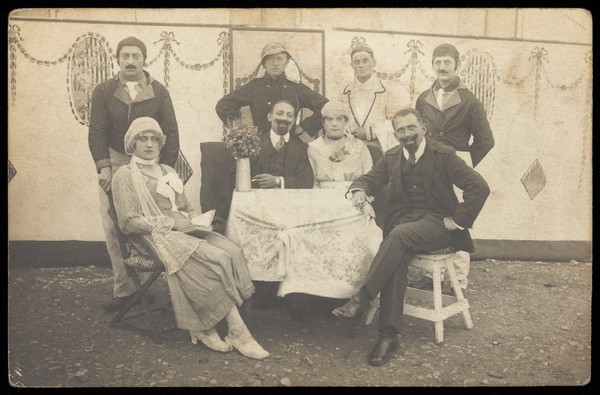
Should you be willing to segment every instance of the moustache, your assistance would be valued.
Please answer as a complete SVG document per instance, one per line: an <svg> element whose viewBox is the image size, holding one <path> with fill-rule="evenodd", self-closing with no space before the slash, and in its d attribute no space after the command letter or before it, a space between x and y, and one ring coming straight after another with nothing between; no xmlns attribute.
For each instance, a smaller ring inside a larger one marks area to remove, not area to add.
<svg viewBox="0 0 600 395"><path fill-rule="evenodd" d="M414 136L404 137L399 139L401 143L406 144L408 144L416 142L417 137L415 134Z"/></svg>

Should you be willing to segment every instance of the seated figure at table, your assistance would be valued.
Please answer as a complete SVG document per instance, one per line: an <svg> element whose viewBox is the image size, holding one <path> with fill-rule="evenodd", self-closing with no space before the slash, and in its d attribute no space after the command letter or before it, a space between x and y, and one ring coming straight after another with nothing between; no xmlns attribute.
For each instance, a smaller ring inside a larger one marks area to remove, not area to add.
<svg viewBox="0 0 600 395"><path fill-rule="evenodd" d="M347 133L348 115L342 102L330 101L324 105L321 111L323 126L323 135L308 144L308 155L315 177L315 187L324 188L340 188L345 190L355 178L371 170L373 163L368 148L364 142Z"/></svg>
<svg viewBox="0 0 600 395"><path fill-rule="evenodd" d="M267 117L271 125L270 132L261 134L261 145L260 154L256 157L251 159L252 186L256 188L278 188L282 189L313 188L313 173L307 155L307 145L291 132L296 115L296 108L289 100L281 99L272 104ZM233 185L235 178L235 164L230 179Z"/></svg>
<svg viewBox="0 0 600 395"><path fill-rule="evenodd" d="M125 152L131 156L130 164L120 167L112 181L113 196L120 229L128 236L136 254L148 254L145 244L150 244L164 263L172 302L178 327L189 331L194 345L198 340L214 351L227 352L235 348L248 358L263 359L270 355L254 339L239 314L238 307L253 294L254 289L242 251L235 243L215 232L206 231L203 238L197 238L184 233L196 229L195 212L184 195L183 184L173 168L157 162L161 149L165 143L165 137L158 123L150 117L140 117L132 122L124 138ZM228 334L223 341L214 328L224 317L228 325Z"/></svg>
<svg viewBox="0 0 600 395"><path fill-rule="evenodd" d="M269 133L260 134L261 144L260 154L256 157L251 159L251 165L252 187L264 189L312 189L314 177L307 155L307 144L301 141L297 136L290 132L296 118L296 108L289 100L281 99L272 103L267 117L271 125ZM255 282L256 292L253 298L253 307L267 306L274 301L278 283L262 282ZM230 177L231 186L235 185L235 173L236 169L235 162Z"/></svg>

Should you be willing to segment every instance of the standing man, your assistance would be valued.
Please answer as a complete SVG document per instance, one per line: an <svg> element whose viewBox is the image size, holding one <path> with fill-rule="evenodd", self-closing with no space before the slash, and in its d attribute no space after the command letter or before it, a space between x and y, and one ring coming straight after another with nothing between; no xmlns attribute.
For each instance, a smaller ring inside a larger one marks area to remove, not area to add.
<svg viewBox="0 0 600 395"><path fill-rule="evenodd" d="M458 77L457 72L460 65L459 51L452 44L442 44L434 49L432 57L432 65L437 77L432 87L419 95L415 107L422 116L427 129L427 136L436 140L457 150L457 154L470 166L475 167L487 154L494 147L494 139L482 104ZM468 283L467 279L470 263L470 254L464 250L456 253L462 258L460 263L457 262L456 272L461 288L466 289ZM429 284L432 280L426 280Z"/></svg>
<svg viewBox="0 0 600 395"><path fill-rule="evenodd" d="M391 186L388 210L384 225L384 239L372 263L365 283L358 293L346 304L332 311L335 315L350 318L361 318L371 301L380 293L380 318L379 327L380 335L377 343L368 356L368 363L373 366L381 366L387 362L398 345L397 335L400 331L407 280L408 265L416 253L440 249L451 245L464 250L473 251L473 244L467 229L473 225L489 194L489 187L483 178L455 154L455 150L432 139L424 137L426 129L418 112L410 107L396 113L392 119L395 135L402 145L386 152L371 171L355 180L346 194L360 210L364 207L367 196L389 182ZM464 202L459 203L453 189L453 185L464 191Z"/></svg>
<svg viewBox="0 0 600 395"><path fill-rule="evenodd" d="M137 288L127 274L115 228L117 225L108 214L112 175L121 166L129 163L129 156L124 153L124 136L133 120L139 117L152 117L158 122L166 137L166 143L161 152L159 162L174 167L178 155L179 145L178 127L172 102L169 93L165 87L149 75L144 69L147 52L145 44L135 37L128 37L118 43L116 53L120 71L115 77L97 85L92 94L91 111L88 141L90 150L98 172L101 212L107 247L113 268L114 280L114 298L102 306L109 312L116 312L130 300Z"/></svg>
<svg viewBox="0 0 600 395"><path fill-rule="evenodd" d="M282 43L273 42L266 45L261 51L261 63L265 70L264 77L256 78L220 99L216 106L216 111L220 119L226 124L228 120L241 117L240 108L249 105L254 125L258 127L259 134L268 133L272 124L267 117L270 107L279 99L285 99L293 103L297 111L303 108L308 108L314 113L300 122L296 122L294 133L299 136L306 132L312 139L321 129L321 117L320 110L328 100L302 83L298 83L288 80L285 74L285 70L291 56Z"/></svg>
<svg viewBox="0 0 600 395"><path fill-rule="evenodd" d="M398 145L398 141L394 137L390 119L397 108L402 108L397 97L389 90L375 74L374 69L376 62L372 49L365 45L361 44L355 46L351 52L351 65L354 71L355 77L354 81L345 87L343 93L347 107L347 113L351 115L349 125L350 133L359 139L363 140L369 146L375 147L376 154L371 156L375 164L383 153L394 146Z"/></svg>

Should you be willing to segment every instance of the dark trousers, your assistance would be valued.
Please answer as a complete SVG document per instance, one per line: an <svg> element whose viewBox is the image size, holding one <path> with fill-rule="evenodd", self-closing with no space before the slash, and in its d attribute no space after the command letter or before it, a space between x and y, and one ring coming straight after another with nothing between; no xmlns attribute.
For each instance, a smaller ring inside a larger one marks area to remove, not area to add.
<svg viewBox="0 0 600 395"><path fill-rule="evenodd" d="M387 331L391 327L399 332L403 314L404 299L407 285L408 265L416 253L435 250L447 247L451 245L450 231L446 230L442 217L430 213L413 211L404 215L392 224L390 232L383 240L370 268L366 283L363 288L367 290L371 299L374 299L380 292L379 331Z"/></svg>

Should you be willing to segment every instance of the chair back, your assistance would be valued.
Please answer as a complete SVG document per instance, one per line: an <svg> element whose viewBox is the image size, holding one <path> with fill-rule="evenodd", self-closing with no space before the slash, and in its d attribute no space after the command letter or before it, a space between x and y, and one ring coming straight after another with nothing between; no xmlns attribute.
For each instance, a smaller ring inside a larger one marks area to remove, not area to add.
<svg viewBox="0 0 600 395"><path fill-rule="evenodd" d="M153 271L160 267L164 269L164 265L160 259L152 246L148 244L144 238L139 237L139 241L144 243L148 251L150 251L150 256L140 255L132 255L127 236L122 232L119 226L112 194L110 190L107 194L110 206L108 212L114 224L116 234L118 239L122 257L129 275L135 275L130 269L141 271Z"/></svg>
<svg viewBox="0 0 600 395"><path fill-rule="evenodd" d="M204 142L200 144L201 154L201 178L200 199L201 209L203 213L213 209L216 210L215 217L226 221L228 216L233 190L233 186L230 177L235 161L233 157L226 147L224 142Z"/></svg>
<svg viewBox="0 0 600 395"><path fill-rule="evenodd" d="M382 157L382 154L381 149L375 146L370 144L366 144L372 159L373 165L375 165L378 160Z"/></svg>

